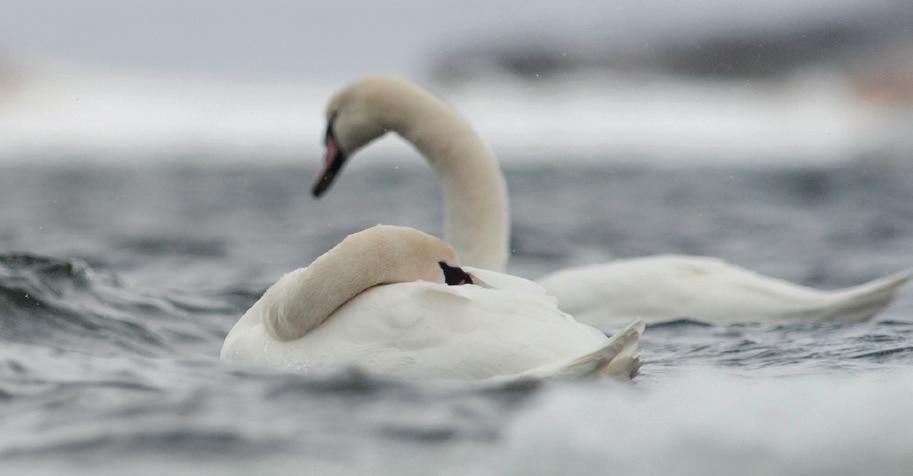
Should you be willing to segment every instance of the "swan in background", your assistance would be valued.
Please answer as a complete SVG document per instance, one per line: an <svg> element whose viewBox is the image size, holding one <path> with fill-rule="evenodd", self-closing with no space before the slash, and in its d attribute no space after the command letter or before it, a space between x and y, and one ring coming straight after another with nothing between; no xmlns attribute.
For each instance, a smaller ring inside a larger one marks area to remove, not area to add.
<svg viewBox="0 0 913 476"><path fill-rule="evenodd" d="M653 323L687 317L709 322L750 321L823 321L858 322L871 318L891 301L896 290L913 276L911 269L860 286L834 291L817 290L758 274L714 258L671 255L660 255L561 270L538 280L548 293L558 298L561 309L594 326L612 326L636 317ZM364 78L340 90L331 99L326 110L325 161L312 190L316 198L326 192L350 155L391 130L416 147L437 173L442 187L444 210L444 239L453 245L464 264L499 271L505 269L509 244L509 219L506 183L494 155L466 120L445 103L423 89L401 79L381 76Z"/></svg>
<svg viewBox="0 0 913 476"><path fill-rule="evenodd" d="M496 381L557 376L590 376L633 377L640 365L636 347L645 324L637 320L610 338L559 310L553 297L536 284L520 278L480 269L461 268L453 249L443 241L411 228L379 225L351 235L307 267L291 271L270 287L229 332L220 351L223 360L251 363L306 373L319 373L350 367L397 377Z"/></svg>

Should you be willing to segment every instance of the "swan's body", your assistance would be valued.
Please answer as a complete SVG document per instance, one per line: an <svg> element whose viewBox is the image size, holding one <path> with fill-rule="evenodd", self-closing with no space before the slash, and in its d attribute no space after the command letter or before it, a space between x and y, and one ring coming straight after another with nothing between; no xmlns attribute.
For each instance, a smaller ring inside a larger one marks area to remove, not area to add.
<svg viewBox="0 0 913 476"><path fill-rule="evenodd" d="M595 325L617 325L635 316L650 322L661 322L683 317L709 322L755 322L772 320L798 322L826 321L843 322L859 322L871 318L891 300L896 289L912 277L909 271L900 273L856 287L837 291L823 291L796 285L783 280L767 277L713 258L669 255L620 260L605 264L576 267L559 271L544 277L538 282L552 295L558 298L562 310L575 316L578 320Z"/></svg>
<svg viewBox="0 0 913 476"><path fill-rule="evenodd" d="M544 277L539 283L551 294L556 296L562 309L573 314L583 322L598 326L612 325L637 317L654 322L686 317L707 321L792 321L815 320L860 321L871 318L891 301L896 289L912 278L909 271L846 290L821 291L770 278L713 258L686 256L653 256L593 266L566 269ZM418 148L435 170L442 184L444 207L444 238L453 244L462 261L469 265L500 271L504 268L509 246L509 219L505 181L493 155L467 122L447 105L422 89L402 80L386 77L370 77L352 84L336 94L328 105L327 154L326 164L313 192L318 196L328 188L347 156L388 131L395 131Z"/></svg>
<svg viewBox="0 0 913 476"><path fill-rule="evenodd" d="M437 259L453 260L452 252L432 259L409 255L414 247L401 239L378 246L362 237L398 233L405 229L397 227L376 227L351 236L307 268L291 272L278 281L244 315L227 336L221 352L221 358L307 373L325 372L350 367L397 377L473 380L497 380L530 377L597 374L631 377L640 365L635 352L642 325L636 323L610 340L597 330L579 323L556 307L555 299L533 282L498 273L470 268L471 275L482 285L448 286L434 270ZM373 286L361 278L377 269L394 270L395 282ZM432 264L429 272L416 272L414 267L402 272L395 270L411 260L423 260ZM408 237L439 243L438 239L411 230ZM313 312L314 307L327 309L342 300L343 304L328 311ZM315 293L307 288L329 282ZM308 268L314 280L307 280Z"/></svg>

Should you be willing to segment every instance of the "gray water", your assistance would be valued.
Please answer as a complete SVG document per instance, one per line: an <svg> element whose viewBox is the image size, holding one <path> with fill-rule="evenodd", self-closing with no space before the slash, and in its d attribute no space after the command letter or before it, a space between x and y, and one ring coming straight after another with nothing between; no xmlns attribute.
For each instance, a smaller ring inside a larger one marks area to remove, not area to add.
<svg viewBox="0 0 913 476"><path fill-rule="evenodd" d="M912 474L913 466L913 285L903 289L894 304L873 321L859 324L768 324L706 325L687 319L648 328L642 346L643 372L633 384L593 381L494 386L398 381L352 371L319 379L221 363L217 356L225 333L268 285L289 269L305 265L349 233L380 222L440 230L440 201L433 173L424 166L353 163L327 197L315 202L308 193L314 167L262 165L0 165L0 468L3 474L639 474ZM651 169L630 165L601 166L555 159L550 166L514 164L505 170L511 190L513 227L511 273L533 277L564 266L663 252L713 255L774 276L826 289L847 286L913 266L913 161L869 159L828 167Z"/></svg>

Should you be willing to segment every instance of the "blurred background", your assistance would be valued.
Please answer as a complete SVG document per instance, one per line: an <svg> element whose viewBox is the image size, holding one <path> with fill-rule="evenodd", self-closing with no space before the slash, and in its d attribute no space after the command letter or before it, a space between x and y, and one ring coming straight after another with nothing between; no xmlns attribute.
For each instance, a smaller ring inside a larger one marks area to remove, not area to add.
<svg viewBox="0 0 913 476"><path fill-rule="evenodd" d="M82 0L1 0L0 31L0 161L196 160L201 161L319 161L323 105L333 90L365 73L394 73L422 82L459 107L505 161L590 159L657 163L798 164L829 163L877 154L904 154L913 144L913 10L907 0L777 0L742 2L722 0L590 1L355 1L323 2L219 0ZM368 153L383 153L400 146L390 141Z"/></svg>

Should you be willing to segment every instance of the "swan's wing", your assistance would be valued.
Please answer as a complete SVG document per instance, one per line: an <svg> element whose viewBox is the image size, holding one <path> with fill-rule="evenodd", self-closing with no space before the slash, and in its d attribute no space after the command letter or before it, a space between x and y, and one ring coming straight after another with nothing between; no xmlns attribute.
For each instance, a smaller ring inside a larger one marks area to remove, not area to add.
<svg viewBox="0 0 913 476"><path fill-rule="evenodd" d="M343 306L323 324L300 339L287 342L269 340L260 324L242 329L243 337L232 339L232 350L226 354L241 360L294 370L315 371L354 366L373 372L404 377L466 379L478 379L514 375L557 362L568 362L603 346L608 339L597 330L579 323L556 308L550 296L483 288L479 286L449 286L419 282L378 286L363 293Z"/></svg>
<svg viewBox="0 0 913 476"><path fill-rule="evenodd" d="M548 294L544 288L538 283L519 277L503 273L467 266L463 266L463 269L467 271L474 279L480 282L482 287L498 289L520 293L525 293L535 295L544 295Z"/></svg>

